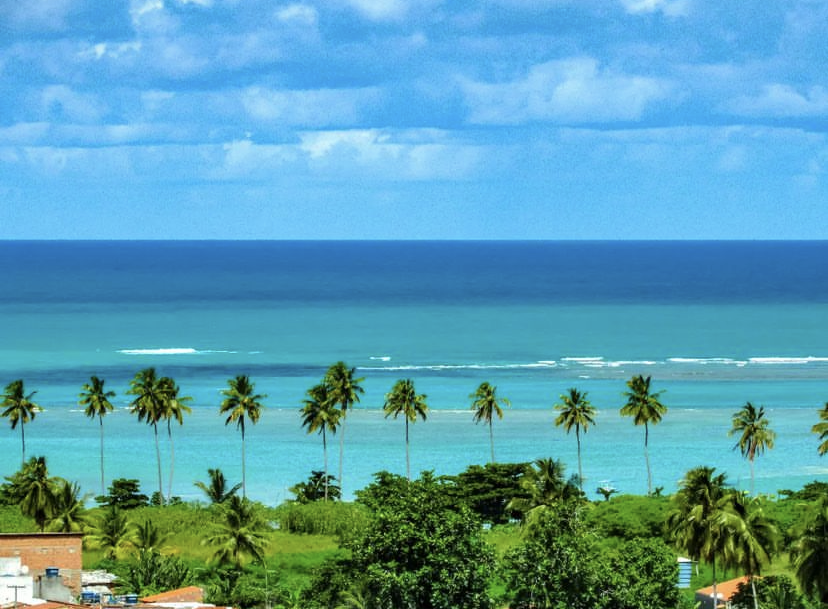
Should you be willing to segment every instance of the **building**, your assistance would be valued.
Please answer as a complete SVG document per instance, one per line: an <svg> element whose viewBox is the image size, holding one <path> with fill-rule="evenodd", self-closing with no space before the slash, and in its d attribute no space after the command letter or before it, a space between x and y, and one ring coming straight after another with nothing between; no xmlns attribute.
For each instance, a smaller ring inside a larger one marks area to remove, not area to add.
<svg viewBox="0 0 828 609"><path fill-rule="evenodd" d="M731 602L732 598L742 584L749 585L749 579L746 575L738 578L718 583L716 587L716 592L718 599L717 605L714 605L713 592L713 585L696 591L695 595L695 599L699 604L699 609L715 609L715 607L722 607L726 609L731 609Z"/></svg>
<svg viewBox="0 0 828 609"><path fill-rule="evenodd" d="M38 598L68 603L80 597L81 587L82 555L82 533L0 533L0 563L8 570L17 570L15 577L30 578L32 583L31 593L25 588L13 588L19 595L29 593L31 598ZM18 585L25 586L26 582L21 581Z"/></svg>

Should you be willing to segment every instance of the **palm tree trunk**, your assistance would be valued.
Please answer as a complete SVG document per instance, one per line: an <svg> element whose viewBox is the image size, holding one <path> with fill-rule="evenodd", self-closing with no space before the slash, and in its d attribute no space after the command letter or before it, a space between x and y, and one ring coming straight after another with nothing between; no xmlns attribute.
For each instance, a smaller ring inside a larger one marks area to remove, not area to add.
<svg viewBox="0 0 828 609"><path fill-rule="evenodd" d="M405 423L405 432L406 454L406 469L407 479L409 483L411 479L410 474L410 466L409 443L409 426L408 419L406 416Z"/></svg>
<svg viewBox="0 0 828 609"><path fill-rule="evenodd" d="M340 429L340 437L339 460L339 471L340 493L340 501L344 495L343 471L344 451L344 442L345 420L343 416L342 421Z"/></svg>
<svg viewBox="0 0 828 609"><path fill-rule="evenodd" d="M104 437L103 420L102 416L99 416L100 428L100 459L101 481L101 496L105 495L105 486L104 463Z"/></svg>
<svg viewBox="0 0 828 609"><path fill-rule="evenodd" d="M493 436L492 421L490 418L489 423L490 446L491 450L491 463L495 463L495 458L494 447Z"/></svg>
<svg viewBox="0 0 828 609"><path fill-rule="evenodd" d="M759 609L759 605L755 583L755 579L752 574L749 577L753 596L754 604L754 609Z"/></svg>
<svg viewBox="0 0 828 609"><path fill-rule="evenodd" d="M754 461L752 457L749 461L750 463L750 471L751 479L750 492L751 496L754 496L754 483L755 479L754 474Z"/></svg>
<svg viewBox="0 0 828 609"><path fill-rule="evenodd" d="M21 424L21 429L22 451L22 465L21 467L25 466L25 436L24 429L25 425L22 421Z"/></svg>
<svg viewBox="0 0 828 609"><path fill-rule="evenodd" d="M583 493L583 478L581 456L581 449L579 431L579 429L576 425L576 430L577 452L578 457L579 487L581 492Z"/></svg>
<svg viewBox="0 0 828 609"><path fill-rule="evenodd" d="M715 555L713 555L712 562L713 589L713 609L718 609L717 579L716 576L716 568Z"/></svg>
<svg viewBox="0 0 828 609"><path fill-rule="evenodd" d="M245 458L245 439L244 420L240 418L240 425L242 441L242 482L243 498L247 499L246 498L246 481Z"/></svg>
<svg viewBox="0 0 828 609"><path fill-rule="evenodd" d="M648 489L648 495L652 495L652 478L651 469L648 452L648 426L645 422L645 437L644 452L647 471Z"/></svg>
<svg viewBox="0 0 828 609"><path fill-rule="evenodd" d="M171 499L172 495L172 491L174 470L174 443L173 438L171 432L171 420L169 419L167 420L168 426L168 437L170 444L170 451L171 455L170 470L168 490L168 499Z"/></svg>
<svg viewBox="0 0 828 609"><path fill-rule="evenodd" d="M162 506L164 505L164 500L162 484L161 462L160 457L160 449L157 428L157 423L153 423L153 426L155 438L155 445L157 461L157 468L159 488L159 505Z"/></svg>
<svg viewBox="0 0 828 609"><path fill-rule="evenodd" d="M323 444L324 464L324 501L327 502L328 500L328 460L327 455L326 434L325 429L323 424L322 431Z"/></svg>

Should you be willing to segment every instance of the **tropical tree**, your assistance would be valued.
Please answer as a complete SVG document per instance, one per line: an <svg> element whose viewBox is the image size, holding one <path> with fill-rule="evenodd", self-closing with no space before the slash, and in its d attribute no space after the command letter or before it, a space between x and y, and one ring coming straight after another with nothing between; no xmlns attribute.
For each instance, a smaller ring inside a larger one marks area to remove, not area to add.
<svg viewBox="0 0 828 609"><path fill-rule="evenodd" d="M223 520L216 528L213 534L203 540L202 544L213 548L213 553L210 560L215 563L241 568L247 558L262 562L267 542L266 534L269 528L257 507L247 499L234 495L222 505Z"/></svg>
<svg viewBox="0 0 828 609"><path fill-rule="evenodd" d="M717 598L717 577L716 572L717 558L723 563L728 563L727 557L722 556L726 543L722 514L729 499L725 474L714 474L715 468L703 466L689 470L680 483L680 487L673 497L673 505L666 521L666 531L668 536L679 549L686 551L692 560L709 562L712 566L713 584L713 597Z"/></svg>
<svg viewBox="0 0 828 609"><path fill-rule="evenodd" d="M565 478L565 466L561 461L550 458L536 459L525 471L520 483L521 495L510 500L507 506L507 510L513 510L520 513L525 522L532 523L536 521L539 515L549 507L581 498L582 494L575 480Z"/></svg>
<svg viewBox="0 0 828 609"><path fill-rule="evenodd" d="M162 506L164 502L162 483L161 462L158 432L158 423L163 419L168 398L169 385L157 376L154 368L147 368L137 373L135 377L130 383L130 388L126 393L136 396L130 406L130 411L138 417L139 422L145 422L152 427L154 432L157 466L159 501Z"/></svg>
<svg viewBox="0 0 828 609"><path fill-rule="evenodd" d="M501 405L510 406L509 400L505 398L498 398L496 394L496 387L484 381L470 397L473 400L471 408L474 412L473 419L475 423L483 422L487 424L489 429L491 456L491 462L495 463L495 457L493 435L493 427L492 422L495 415L502 420L503 414Z"/></svg>
<svg viewBox="0 0 828 609"><path fill-rule="evenodd" d="M17 425L20 424L21 433L22 453L21 467L26 464L25 452L25 424L34 419L37 413L43 409L31 400L37 391L26 394L24 387L24 382L21 378L8 384L5 389L2 402L0 405L4 410L0 416L9 419L12 430L16 429Z"/></svg>
<svg viewBox="0 0 828 609"><path fill-rule="evenodd" d="M797 536L791 550L791 558L796 576L803 591L807 594L813 595L822 604L828 603L828 497L824 497L813 505L805 523L796 531Z"/></svg>
<svg viewBox="0 0 828 609"><path fill-rule="evenodd" d="M235 422L241 433L242 447L242 485L243 497L246 497L245 441L245 423L248 419L253 425L259 420L263 406L261 401L268 396L255 393L255 386L246 375L240 375L228 380L229 388L222 391L225 398L220 407L220 414L228 414L225 425Z"/></svg>
<svg viewBox="0 0 828 609"><path fill-rule="evenodd" d="M228 489L228 484L223 472L217 468L215 469L208 469L208 474L210 479L209 484L199 481L195 482L195 486L202 490L205 493L212 503L217 504L224 503L242 487L242 483L238 483Z"/></svg>
<svg viewBox="0 0 828 609"><path fill-rule="evenodd" d="M101 491L102 496L106 491L104 469L104 434L103 417L107 414L112 411L114 407L110 401L117 394L113 391L106 391L104 387L105 381L94 375L90 377L90 383L83 384L82 391L79 395L79 404L85 407L85 415L91 419L98 418L100 430L100 457Z"/></svg>
<svg viewBox="0 0 828 609"><path fill-rule="evenodd" d="M340 445L339 462L339 477L340 489L344 488L343 481L344 444L345 430L345 420L348 412L354 405L360 401L360 394L364 394L364 390L360 384L365 378L355 378L356 368L350 368L342 361L338 361L329 368L325 376L324 383L328 388L329 398L334 405L338 405L342 413L339 432Z"/></svg>
<svg viewBox="0 0 828 609"><path fill-rule="evenodd" d="M337 430L344 411L336 409L330 397L327 385L323 384L313 386L307 393L308 398L302 401L304 405L301 410L302 426L306 428L308 434L318 430L322 437L324 460L324 500L328 501L328 466L326 432L335 434Z"/></svg>
<svg viewBox="0 0 828 609"><path fill-rule="evenodd" d="M595 424L594 418L596 414L596 410L586 398L587 392L581 392L575 388L569 388L569 395L560 395L561 403L554 406L560 413L555 420L555 426L563 426L567 435L574 426L576 434L578 465L579 488L583 491L583 476L581 456L581 450L580 431L583 430L585 434L589 427Z"/></svg>
<svg viewBox="0 0 828 609"><path fill-rule="evenodd" d="M46 525L55 513L55 495L54 488L55 480L49 477L46 458L41 455L30 459L12 479L13 488L11 494L19 505L22 513L33 519L41 531L45 530Z"/></svg>
<svg viewBox="0 0 828 609"><path fill-rule="evenodd" d="M749 498L744 493L730 492L725 503L716 525L724 528L727 534L722 537L725 544L722 554L729 565L743 570L749 577L755 609L759 609L758 597L756 589L755 576L760 575L763 566L770 563L773 554L776 550L779 537L779 530L765 515L763 508L764 501L759 498Z"/></svg>
<svg viewBox="0 0 828 609"><path fill-rule="evenodd" d="M386 394L383 408L386 418L392 416L396 419L401 413L404 417L405 421L406 465L406 473L408 481L410 480L409 423L415 423L418 418L426 420L428 411L428 407L425 400L427 396L423 394L417 394L412 379L401 379L396 382L390 393Z"/></svg>
<svg viewBox="0 0 828 609"><path fill-rule="evenodd" d="M765 415L764 406L757 408L748 401L745 406L733 415L732 428L729 432L729 435L741 434L733 450L739 449L742 455L747 458L750 464L751 482L750 493L754 495L754 459L757 454L762 454L766 449L773 449L776 433L768 427L769 422Z"/></svg>
<svg viewBox="0 0 828 609"><path fill-rule="evenodd" d="M126 513L114 506L110 506L97 517L84 539L84 543L90 547L103 550L106 558L111 559L116 559L135 545L135 525L127 517Z"/></svg>
<svg viewBox="0 0 828 609"><path fill-rule="evenodd" d="M135 526L133 540L135 547L140 550L152 552L160 552L163 545L169 536L169 533L162 533L160 529L155 525L151 519L147 519Z"/></svg>
<svg viewBox="0 0 828 609"><path fill-rule="evenodd" d="M647 469L648 487L648 494L652 494L652 476L648 451L649 424L655 425L660 422L667 409L658 399L663 391L651 392L650 388L651 382L651 377L644 378L641 374L631 378L627 383L629 390L624 394L627 398L627 403L619 410L622 416L632 416L635 425L643 425L645 429L644 454Z"/></svg>
<svg viewBox="0 0 828 609"><path fill-rule="evenodd" d="M77 532L82 530L86 524L87 518L84 502L84 498L81 494L80 487L77 482L72 482L62 479L56 479L53 485L53 512L48 527L50 531L63 532Z"/></svg>
<svg viewBox="0 0 828 609"><path fill-rule="evenodd" d="M163 416L167 424L167 429L170 446L170 469L168 491L168 497L172 498L172 490L175 458L174 445L171 429L171 424L174 419L179 425L183 425L183 415L191 413L191 409L187 404L192 401L192 397L179 395L180 389L173 379L168 377L163 377L160 381L164 389Z"/></svg>
<svg viewBox="0 0 828 609"><path fill-rule="evenodd" d="M818 411L820 420L822 422L815 424L812 428L812 432L818 434L822 442L818 449L819 454L822 455L828 453L828 401L821 410Z"/></svg>

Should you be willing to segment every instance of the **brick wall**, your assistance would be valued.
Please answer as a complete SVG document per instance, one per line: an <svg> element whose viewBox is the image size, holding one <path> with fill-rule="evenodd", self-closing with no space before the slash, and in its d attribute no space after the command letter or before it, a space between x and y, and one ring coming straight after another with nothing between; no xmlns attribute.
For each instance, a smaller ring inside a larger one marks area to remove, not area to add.
<svg viewBox="0 0 828 609"><path fill-rule="evenodd" d="M82 553L82 533L59 533L15 534L1 533L0 538L0 557L20 557L21 563L29 568L29 574L36 580L41 577L45 577L45 570L48 566L60 569L59 576L76 597L80 597L81 587Z"/></svg>

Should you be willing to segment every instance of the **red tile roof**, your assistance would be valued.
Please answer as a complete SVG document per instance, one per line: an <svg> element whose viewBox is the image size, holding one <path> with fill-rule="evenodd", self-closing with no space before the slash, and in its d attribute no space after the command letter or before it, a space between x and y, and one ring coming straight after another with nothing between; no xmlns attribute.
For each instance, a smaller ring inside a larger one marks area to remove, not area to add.
<svg viewBox="0 0 828 609"><path fill-rule="evenodd" d="M724 600L730 600L737 590L740 584L749 584L749 579L746 575L738 578L723 582L717 583L716 590L717 594ZM698 590L697 594L713 597L713 586L709 586Z"/></svg>
<svg viewBox="0 0 828 609"><path fill-rule="evenodd" d="M190 586L182 588L164 592L157 594L144 597L139 600L145 603L195 602L202 603L203 601L204 593L202 588L195 586Z"/></svg>

